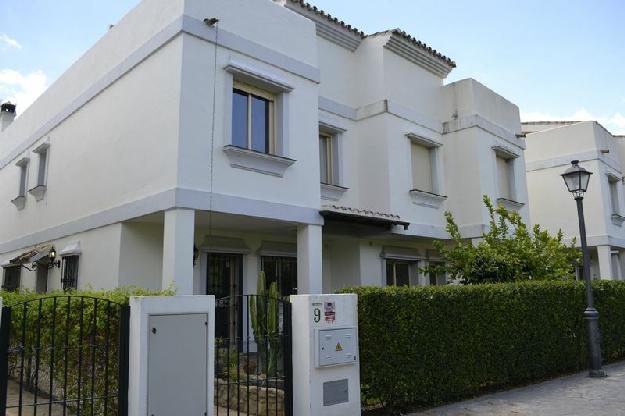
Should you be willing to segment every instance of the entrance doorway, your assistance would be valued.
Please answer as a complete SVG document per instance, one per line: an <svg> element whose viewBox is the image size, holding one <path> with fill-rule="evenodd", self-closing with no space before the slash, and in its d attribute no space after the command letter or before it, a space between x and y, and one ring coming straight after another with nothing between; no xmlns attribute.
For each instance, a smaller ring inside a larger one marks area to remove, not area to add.
<svg viewBox="0 0 625 416"><path fill-rule="evenodd" d="M219 300L223 300L228 303L227 307L216 307L215 334L216 338L229 339L233 341L242 339L242 315L241 317L242 310L237 303L241 302L243 276L242 269L242 263L243 256L236 254L224 254L208 253L207 258L207 266L206 295L214 295L219 305Z"/></svg>
<svg viewBox="0 0 625 416"><path fill-rule="evenodd" d="M36 272L36 293L47 293L48 281L48 268L46 264L39 263Z"/></svg>

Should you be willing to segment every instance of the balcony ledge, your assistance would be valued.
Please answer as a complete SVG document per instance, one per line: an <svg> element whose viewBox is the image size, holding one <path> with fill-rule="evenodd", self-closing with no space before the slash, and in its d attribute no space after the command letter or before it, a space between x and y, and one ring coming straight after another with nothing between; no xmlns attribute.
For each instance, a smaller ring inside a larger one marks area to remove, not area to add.
<svg viewBox="0 0 625 416"><path fill-rule="evenodd" d="M447 198L447 196L440 195L430 192L415 189L409 191L413 203L417 205L436 209L440 208L442 204Z"/></svg>
<svg viewBox="0 0 625 416"><path fill-rule="evenodd" d="M44 197L47 189L46 185L37 185L37 186L29 190L28 192L35 197L36 201L41 201Z"/></svg>
<svg viewBox="0 0 625 416"><path fill-rule="evenodd" d="M26 197L22 195L23 196L19 196L12 200L11 199L11 203L15 205L18 210L20 210L24 209L26 200Z"/></svg>
<svg viewBox="0 0 625 416"><path fill-rule="evenodd" d="M231 145L227 145L223 149L230 161L230 166L236 168L252 171L277 177L282 177L287 168L294 164L296 160L281 156L273 155L259 152Z"/></svg>
<svg viewBox="0 0 625 416"><path fill-rule="evenodd" d="M625 216L615 213L614 212L611 216L612 223L617 226L621 227L624 221L625 223Z"/></svg>
<svg viewBox="0 0 625 416"><path fill-rule="evenodd" d="M325 200L338 201L349 188L337 185L321 183L321 199Z"/></svg>
<svg viewBox="0 0 625 416"><path fill-rule="evenodd" d="M526 204L524 203L512 200L505 198L499 198L496 200L497 204L502 206L508 210L509 211L517 211L522 208Z"/></svg>

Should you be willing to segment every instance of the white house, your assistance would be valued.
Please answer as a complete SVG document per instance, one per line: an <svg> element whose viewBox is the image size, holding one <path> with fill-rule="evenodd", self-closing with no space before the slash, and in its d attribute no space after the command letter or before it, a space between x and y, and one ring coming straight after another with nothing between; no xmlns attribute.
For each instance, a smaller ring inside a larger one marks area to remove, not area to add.
<svg viewBox="0 0 625 416"><path fill-rule="evenodd" d="M573 197L568 191L560 175L570 166L572 160L579 160L581 166L592 172L587 192L584 198L584 206L588 245L591 249L591 276L595 278L623 280L624 276L625 244L625 200L623 194L623 184L625 148L622 137L614 136L596 121L573 122L569 121L552 121L548 122L523 122L523 129L526 134L526 163L531 219L532 223L538 223L552 232L557 232L560 228L569 243L574 237L580 245L578 216Z"/></svg>
<svg viewBox="0 0 625 416"><path fill-rule="evenodd" d="M282 294L330 292L348 285L441 284L441 276L424 276L417 268L437 259L431 241L448 238L442 213L450 209L467 238L479 238L489 221L481 196L488 195L528 217L524 151L518 108L472 78L444 85L445 78L455 66L453 61L402 31L394 30L367 35L303 2L292 0L144 0L121 20L0 135L0 261L4 268L4 284L45 290L67 286L107 288L130 284L156 289L174 284L179 293L228 295L255 292L257 271L264 270L270 280L278 281ZM13 113L9 107L1 114L8 124Z"/></svg>

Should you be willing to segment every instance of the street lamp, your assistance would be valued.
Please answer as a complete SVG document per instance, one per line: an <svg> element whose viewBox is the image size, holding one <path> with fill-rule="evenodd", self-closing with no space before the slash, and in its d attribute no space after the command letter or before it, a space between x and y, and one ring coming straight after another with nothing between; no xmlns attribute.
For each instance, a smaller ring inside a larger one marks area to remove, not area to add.
<svg viewBox="0 0 625 416"><path fill-rule="evenodd" d="M561 175L569 191L573 194L576 201L578 213L580 234L580 238L583 256L583 272L586 290L586 308L583 315L587 324L590 354L590 377L605 377L606 375L602 368L602 364L599 329L598 324L599 313L594 307L594 302L590 272L590 261L586 238L586 233L583 209L583 196L587 189L591 173L585 169L579 166L579 160L572 160L572 166Z"/></svg>

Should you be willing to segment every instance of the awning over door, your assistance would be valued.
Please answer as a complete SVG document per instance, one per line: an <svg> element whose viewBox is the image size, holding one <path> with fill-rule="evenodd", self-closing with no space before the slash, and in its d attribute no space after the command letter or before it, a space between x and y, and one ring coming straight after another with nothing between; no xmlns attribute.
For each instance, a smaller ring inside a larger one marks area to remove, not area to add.
<svg viewBox="0 0 625 416"><path fill-rule="evenodd" d="M38 262L43 260L47 260L50 252L54 247L51 245L46 245L25 252L9 260L9 263L15 265L20 265L30 263Z"/></svg>

